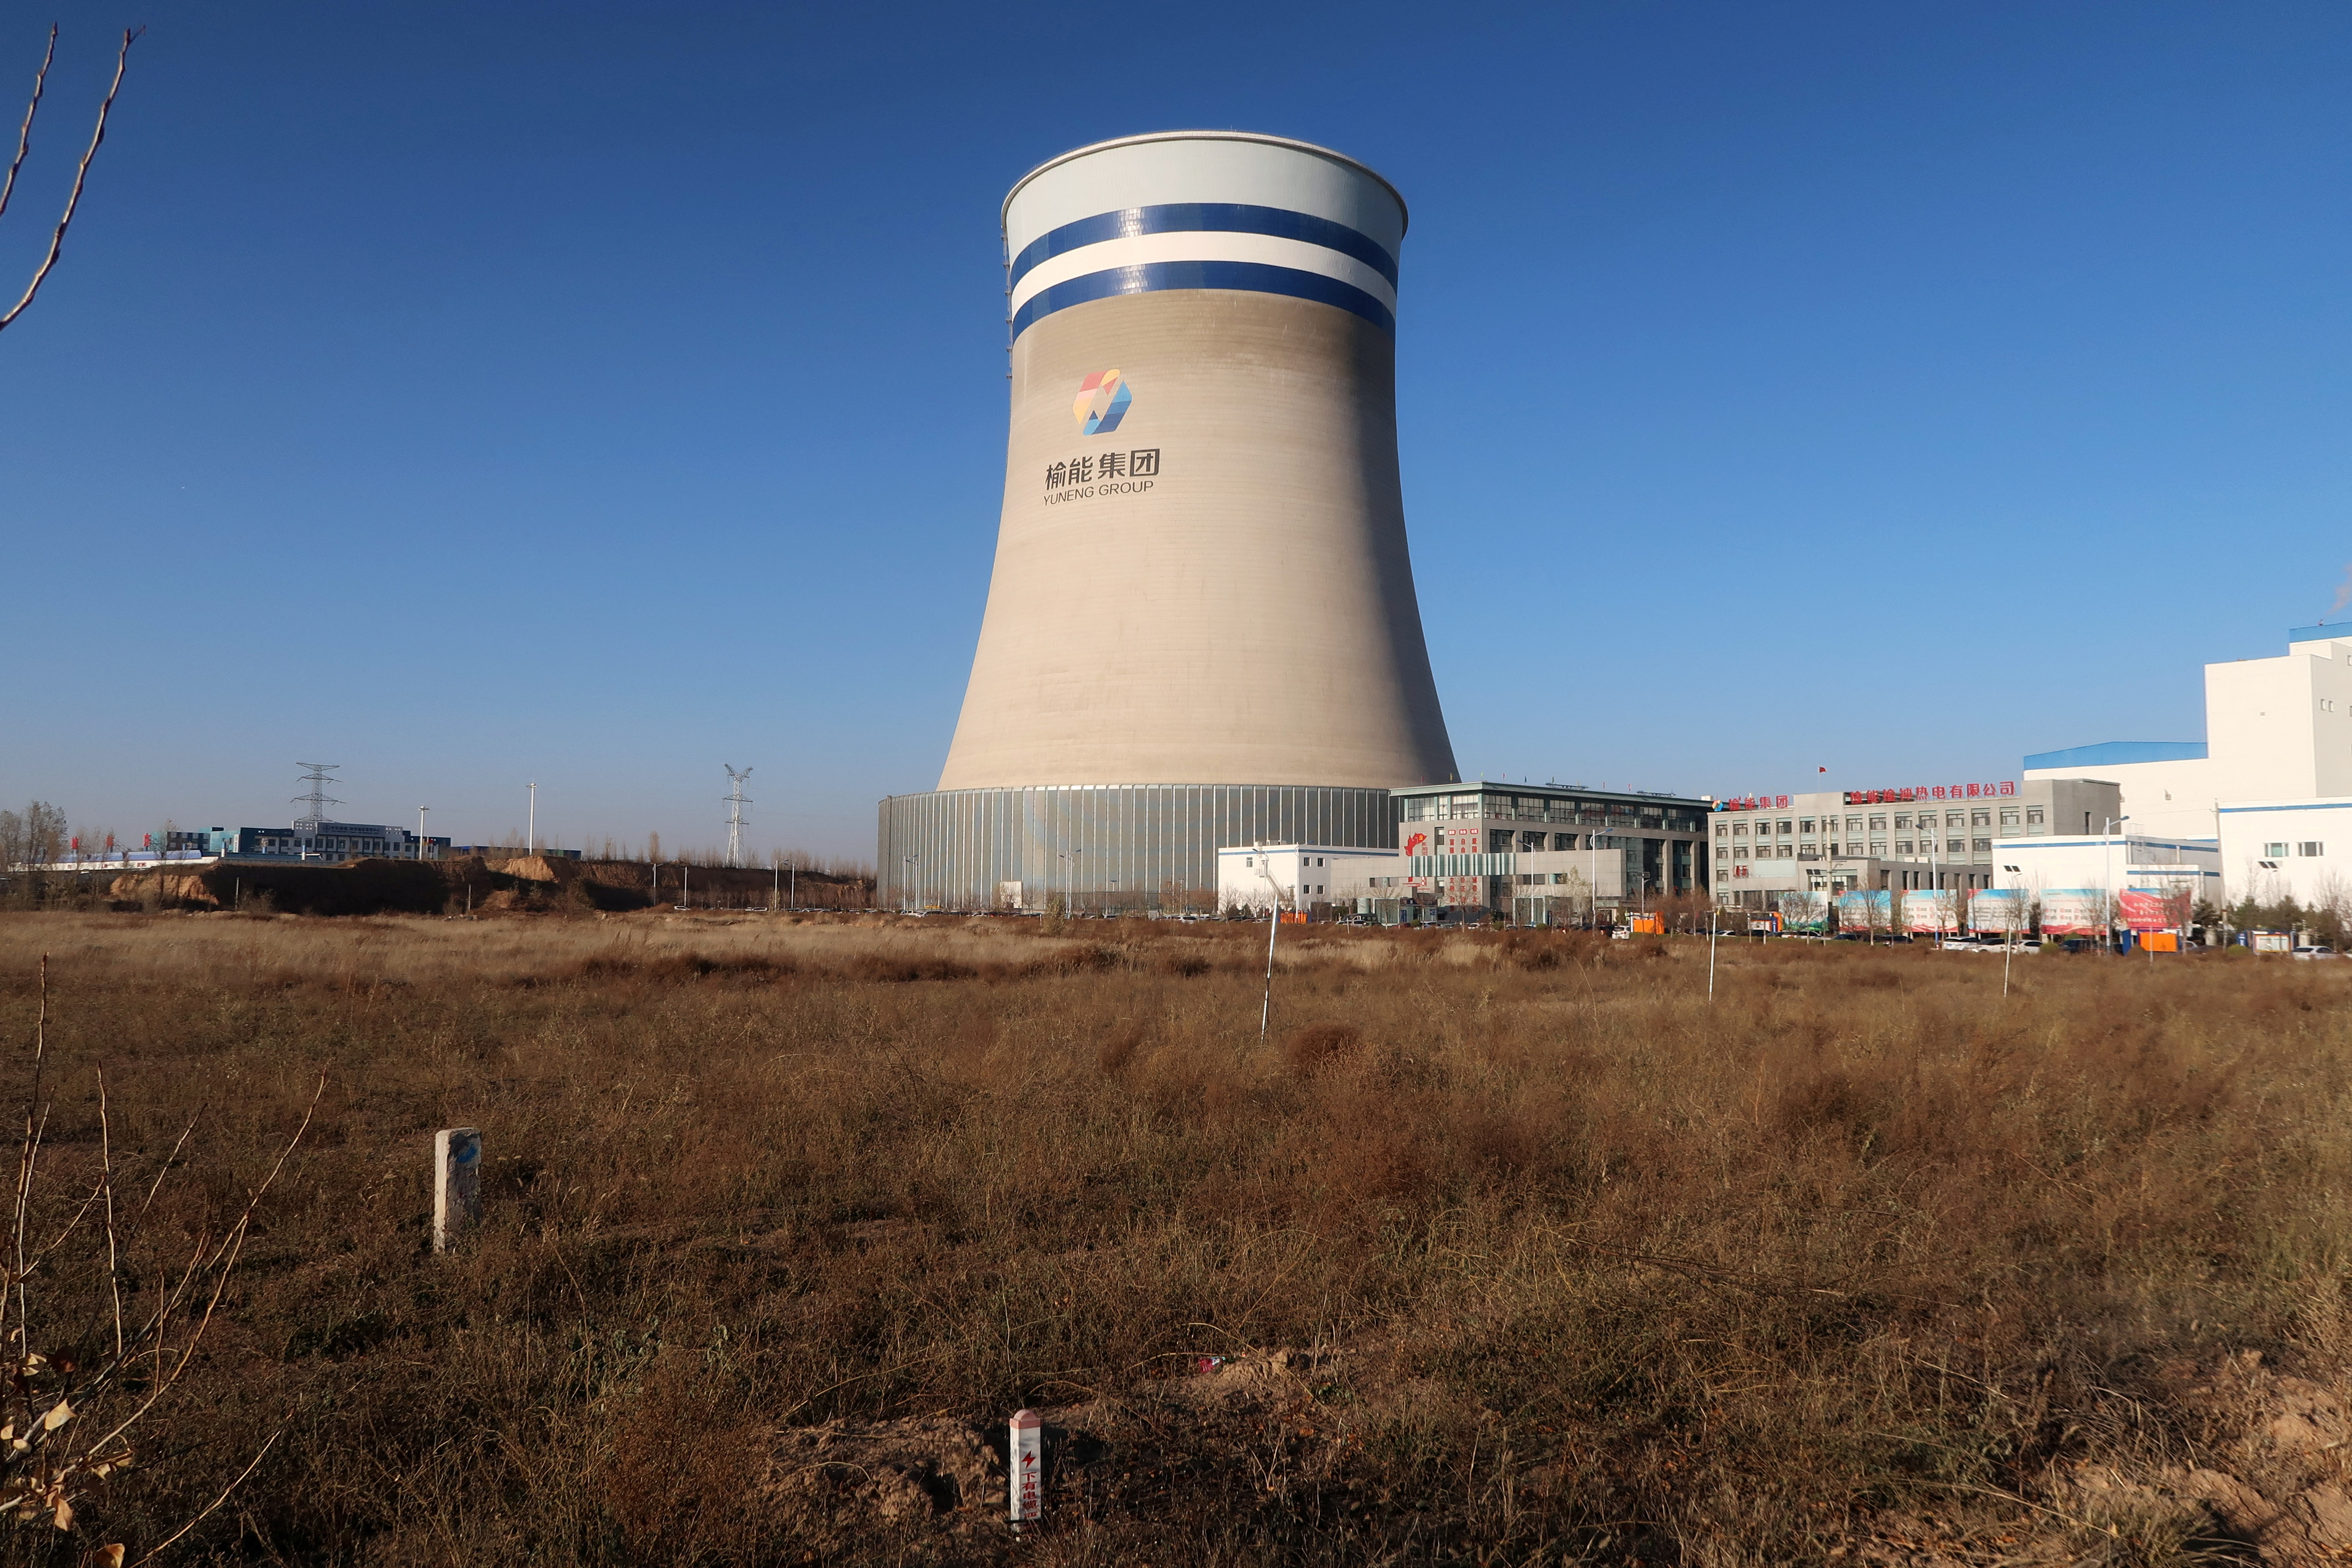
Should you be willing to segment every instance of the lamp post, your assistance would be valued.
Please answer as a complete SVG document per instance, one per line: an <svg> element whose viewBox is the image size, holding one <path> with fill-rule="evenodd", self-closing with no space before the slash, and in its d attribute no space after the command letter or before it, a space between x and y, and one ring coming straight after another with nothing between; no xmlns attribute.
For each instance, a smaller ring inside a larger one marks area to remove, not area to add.
<svg viewBox="0 0 2352 1568"><path fill-rule="evenodd" d="M913 854L902 856L902 862L906 868L902 879L902 891L901 914L908 912L914 874L914 868L920 857Z"/></svg>
<svg viewBox="0 0 2352 1568"><path fill-rule="evenodd" d="M527 811L527 835L526 854L535 853L536 847L535 827L536 782L530 782L527 786L529 793L529 802Z"/></svg>
<svg viewBox="0 0 2352 1568"><path fill-rule="evenodd" d="M429 807L419 805L418 812L417 847L416 857L420 861L427 858L426 816Z"/></svg>
<svg viewBox="0 0 2352 1568"><path fill-rule="evenodd" d="M1076 900L1077 889L1079 859L1083 850L1074 847L1059 853L1061 858L1069 863L1069 870L1066 882L1066 912L1074 917L1076 910Z"/></svg>
<svg viewBox="0 0 2352 1568"><path fill-rule="evenodd" d="M2115 948L2114 931L2116 902L2116 892L2113 881L2114 869L2115 829L2126 824L2130 819L2127 814L2124 816L2105 818L2103 832L2103 876L2105 882L2103 889L2103 919L2105 929L2106 944L2112 952Z"/></svg>

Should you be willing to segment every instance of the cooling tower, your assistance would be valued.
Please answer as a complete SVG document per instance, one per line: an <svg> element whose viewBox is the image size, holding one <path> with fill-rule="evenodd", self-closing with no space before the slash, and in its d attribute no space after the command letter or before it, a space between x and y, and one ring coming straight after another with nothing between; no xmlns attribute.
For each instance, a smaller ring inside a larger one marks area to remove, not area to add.
<svg viewBox="0 0 2352 1568"><path fill-rule="evenodd" d="M1401 500L1394 415L1394 331L1404 203L1379 174L1333 152L1278 138L1231 132L1172 132L1108 142L1057 157L1016 183L1003 206L1012 333L1008 463L992 578L963 707L937 792L883 802L879 850L886 900L964 908L1065 895L1128 904L1195 902L1214 885L1213 848L1255 839L1394 847L1388 788L1457 777L1420 624Z"/></svg>

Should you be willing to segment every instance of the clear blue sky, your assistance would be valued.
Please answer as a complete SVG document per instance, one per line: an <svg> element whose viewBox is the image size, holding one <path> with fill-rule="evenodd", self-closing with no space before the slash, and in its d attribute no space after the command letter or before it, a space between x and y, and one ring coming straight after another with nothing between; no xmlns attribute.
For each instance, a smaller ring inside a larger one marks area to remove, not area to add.
<svg viewBox="0 0 2352 1568"><path fill-rule="evenodd" d="M1533 7L1000 7L156 5L60 268L0 353L0 804L45 797L96 828L284 822L299 758L344 763L348 814L477 837L519 828L529 778L558 837L717 842L725 763L753 766L758 842L870 857L876 798L936 783L982 613L1001 490L1005 389L996 208L1012 179L1071 145L1155 128L1241 126L1329 143L1381 169L1412 203L1399 331L1402 462L1420 592L1441 690L1464 772L1704 792L2011 776L2022 752L2106 740L2198 737L2202 661L2268 654L2327 609L2352 558L2352 7L2321 4L1612 4ZM126 15L75 4L20 204L0 226L0 284L12 298L46 236ZM48 13L0 12L0 90L29 82Z"/></svg>

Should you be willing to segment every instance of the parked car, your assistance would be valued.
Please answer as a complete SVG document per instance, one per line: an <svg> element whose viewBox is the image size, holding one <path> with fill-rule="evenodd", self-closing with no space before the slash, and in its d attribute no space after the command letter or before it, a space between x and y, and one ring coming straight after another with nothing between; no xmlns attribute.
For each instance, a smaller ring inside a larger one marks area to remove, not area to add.
<svg viewBox="0 0 2352 1568"><path fill-rule="evenodd" d="M2292 951L2292 957L2300 960L2307 960L2336 957L2333 948L2326 945L2303 945L2294 947Z"/></svg>

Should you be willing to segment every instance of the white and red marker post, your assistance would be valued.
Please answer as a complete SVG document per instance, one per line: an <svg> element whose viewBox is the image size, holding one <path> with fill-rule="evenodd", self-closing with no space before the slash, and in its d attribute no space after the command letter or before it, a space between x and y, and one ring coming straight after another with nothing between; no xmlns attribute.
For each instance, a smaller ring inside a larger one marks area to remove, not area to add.
<svg viewBox="0 0 2352 1568"><path fill-rule="evenodd" d="M1044 1416L1034 1410L1024 1409L1011 1416L1008 1463L1010 1518L1017 1532L1021 1523L1040 1519L1043 1510L1042 1462Z"/></svg>

